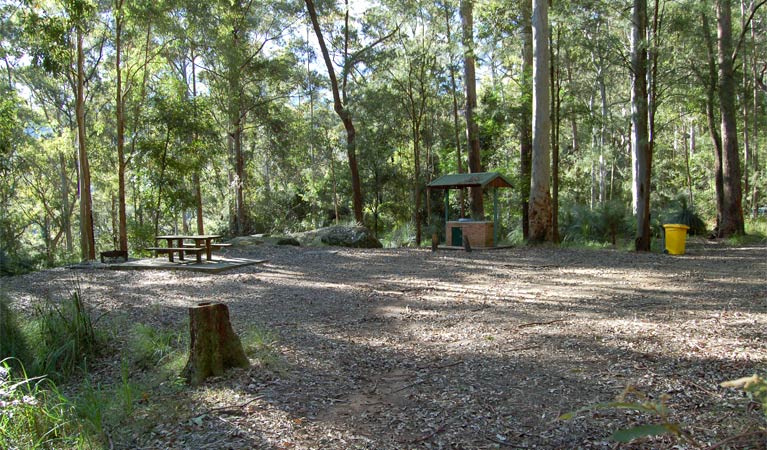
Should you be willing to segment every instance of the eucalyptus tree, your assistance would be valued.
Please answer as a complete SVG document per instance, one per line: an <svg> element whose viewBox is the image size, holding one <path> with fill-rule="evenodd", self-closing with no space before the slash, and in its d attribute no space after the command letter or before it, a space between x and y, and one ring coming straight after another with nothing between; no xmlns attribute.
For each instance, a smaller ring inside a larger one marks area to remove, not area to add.
<svg viewBox="0 0 767 450"><path fill-rule="evenodd" d="M93 208L91 192L91 176L87 145L86 120L86 82L96 74L94 65L86 75L86 59L89 53L95 52L96 62L100 59L104 39L96 39L92 47L87 48L86 40L97 23L95 19L96 5L90 0L59 0L46 5L36 2L27 1L27 10L25 14L25 34L29 40L29 48L33 63L40 65L47 71L53 74L64 74L74 94L79 169L80 217L80 232L81 256L83 260L95 260L95 244L93 220Z"/></svg>
<svg viewBox="0 0 767 450"><path fill-rule="evenodd" d="M646 40L647 26L647 0L634 0L632 10L631 55L632 77L632 159L634 212L637 222L637 228L635 244L636 251L649 251L651 243L650 224L650 182L652 163L652 150L649 142L648 127L647 64L647 44Z"/></svg>
<svg viewBox="0 0 767 450"><path fill-rule="evenodd" d="M479 10L480 42L484 48L498 47L489 58L497 58L498 62L488 62L492 66L500 66L495 70L493 92L499 97L498 102L508 113L494 115L504 123L496 123L509 136L513 135L517 138L511 146L519 148L519 157L509 169L517 168L519 196L519 207L521 211L521 225L523 238L527 239L529 235L528 203L530 194L530 168L532 149L532 67L533 61L531 20L532 16L532 0L518 0L512 3L499 1L485 2Z"/></svg>
<svg viewBox="0 0 767 450"><path fill-rule="evenodd" d="M463 173L465 166L463 160L459 116L459 107L457 81L457 71L454 54L454 49L455 45L452 36L452 17L454 14L454 9L451 5L450 0L443 0L442 6L444 11L446 51L448 55L448 67L450 83L450 97L452 101L453 137L456 154L456 169L458 173ZM459 192L459 199L460 217L465 217L464 191L462 188Z"/></svg>
<svg viewBox="0 0 767 450"><path fill-rule="evenodd" d="M717 219L716 235L722 237L745 233L742 204L742 182L737 131L737 110L735 106L736 87L735 64L746 29L743 29L737 44L733 44L732 3L727 0L717 0L714 5L717 23L716 44L712 35L709 12L710 4L700 5L701 30L707 53L707 72L698 76L706 83L706 114L708 126L714 149L715 159L716 199ZM754 5L744 25L748 26L756 11L767 2L762 1Z"/></svg>
<svg viewBox="0 0 767 450"><path fill-rule="evenodd" d="M117 154L118 192L118 248L123 251L128 251L128 223L126 209L126 174L135 153L142 111L145 106L151 63L163 49L163 45L157 45L153 36L157 23L161 21L165 13L162 2L143 2L115 0L112 11L112 28L114 51L115 107L115 135ZM129 132L129 144L126 152L126 126Z"/></svg>
<svg viewBox="0 0 767 450"><path fill-rule="evenodd" d="M522 71L520 80L522 93L521 116L519 129L520 151L519 178L520 178L523 239L528 239L530 234L529 203L531 180L531 160L533 147L532 138L532 98L533 46L532 19L532 0L520 0L520 35L522 39Z"/></svg>
<svg viewBox="0 0 767 450"><path fill-rule="evenodd" d="M320 23L314 0L305 0L305 5L328 73L333 100L333 108L343 123L346 133L346 142L347 158L351 176L354 214L356 221L361 224L364 220L363 207L363 195L357 159L356 130L350 105L351 101L349 93L350 83L350 78L357 67L374 52L375 47L393 36L396 30L387 33L379 30L371 30L376 36L371 36L371 40L364 45L354 38L358 33L353 29L348 0L345 0L341 36L338 40L341 47L338 51L341 55L340 73L336 74L336 69L324 36L323 28ZM332 16L331 12L327 11L326 16Z"/></svg>
<svg viewBox="0 0 767 450"><path fill-rule="evenodd" d="M550 133L551 121L550 117L549 66L549 38L548 5L547 0L533 0L532 21L533 43L533 140L533 148L531 168L531 186L529 204L530 242L550 241L553 239L552 220L552 208L550 191L551 157Z"/></svg>
<svg viewBox="0 0 767 450"><path fill-rule="evenodd" d="M736 92L735 63L742 40L733 45L732 8L731 0L716 0L717 28L718 90L721 119L722 159L722 176L723 182L721 219L718 230L719 237L726 237L733 235L745 233L742 203L742 183L737 131L737 110L735 106ZM755 11L758 6L753 6ZM760 6L765 3L761 1Z"/></svg>
<svg viewBox="0 0 767 450"><path fill-rule="evenodd" d="M72 223L77 193L77 186L73 184L77 178L77 151L72 148L73 137L76 133L76 121L74 111L74 93L60 78L51 76L39 67L31 66L20 66L15 69L15 77L19 80L19 84L25 86L29 91L30 99L39 118L35 117L35 122L42 122L51 132L38 137L41 139L54 140L58 153L57 157L58 163L54 173L58 173L61 211L61 226L64 231L66 249L68 253L73 251Z"/></svg>
<svg viewBox="0 0 767 450"><path fill-rule="evenodd" d="M462 23L462 40L464 56L464 86L466 94L465 112L469 167L470 171L474 173L482 171L479 129L476 119L477 99L475 65L474 17L474 0L461 0L459 9ZM472 199L471 206L473 218L484 219L484 212L482 188L473 186L470 190Z"/></svg>
<svg viewBox="0 0 767 450"><path fill-rule="evenodd" d="M252 111L264 102L272 101L273 97L281 98L284 94L262 92L261 80L268 74L269 51L278 46L296 20L298 4L290 0L274 2L257 2L241 0L231 1L220 0L212 4L205 31L213 39L206 50L204 72L210 83L212 94L219 102L226 118L227 144L233 168L231 183L233 191L232 229L235 234L242 234L249 231L246 192L247 188L246 161L243 143L246 122Z"/></svg>
<svg viewBox="0 0 767 450"><path fill-rule="evenodd" d="M23 184L22 178L24 171L21 165L19 152L26 138L22 131L21 102L15 91L11 89L4 83L0 83L5 91L0 103L0 275L13 273L18 255L24 251L21 238L28 227L29 223L24 216L24 206L19 201Z"/></svg>
<svg viewBox="0 0 767 450"><path fill-rule="evenodd" d="M413 2L401 11L393 11L397 16L409 18L400 25L396 38L397 50L395 67L390 68L390 78L396 88L396 94L401 100L402 106L408 120L413 162L413 211L412 220L416 228L416 245L421 245L423 220L422 215L423 189L424 183L422 167L423 163L422 150L427 116L430 105L438 93L435 85L437 68L436 41L436 30L429 23L436 23L435 16L439 11L429 9L430 3Z"/></svg>

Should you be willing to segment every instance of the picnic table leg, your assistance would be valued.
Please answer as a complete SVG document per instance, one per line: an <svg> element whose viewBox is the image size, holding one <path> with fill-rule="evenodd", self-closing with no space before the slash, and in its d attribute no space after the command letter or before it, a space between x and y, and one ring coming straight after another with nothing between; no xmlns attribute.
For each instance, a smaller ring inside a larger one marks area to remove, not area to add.
<svg viewBox="0 0 767 450"><path fill-rule="evenodd" d="M174 256L172 251L168 251L168 256L169 262L174 262ZM167 247L169 248L173 247L173 243L172 239L168 239L167 242Z"/></svg>
<svg viewBox="0 0 767 450"><path fill-rule="evenodd" d="M206 253L206 257L207 261L211 261L212 259L212 239L206 239L205 242Z"/></svg>
<svg viewBox="0 0 767 450"><path fill-rule="evenodd" d="M179 252L179 260L181 261L185 261L185 254L183 250L182 250L180 251ZM183 239L179 239L177 240L178 248L183 248Z"/></svg>

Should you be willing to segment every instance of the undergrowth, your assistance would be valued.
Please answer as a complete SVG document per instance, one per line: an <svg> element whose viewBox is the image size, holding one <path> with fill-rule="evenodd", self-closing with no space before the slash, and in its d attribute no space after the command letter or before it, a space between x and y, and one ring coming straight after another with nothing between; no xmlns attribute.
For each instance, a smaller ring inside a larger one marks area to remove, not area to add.
<svg viewBox="0 0 767 450"><path fill-rule="evenodd" d="M562 243L568 245L604 246L608 245L617 246L627 236L631 233L631 217L625 206L619 202L607 202L592 209L585 205L574 205L564 210L559 219Z"/></svg>
<svg viewBox="0 0 767 450"><path fill-rule="evenodd" d="M47 449L56 448L89 449L94 448L94 443L86 429L86 424L79 419L74 404L63 395L54 382L44 376L32 377L28 376L21 361L7 358L0 361L0 448L9 449Z"/></svg>
<svg viewBox="0 0 767 450"><path fill-rule="evenodd" d="M134 414L139 404L148 400L161 391L171 389L170 398L183 387L179 374L187 357L185 333L175 330L160 330L138 323L128 335L117 378L89 373L106 343L99 336L81 293L78 288L66 301L59 304L49 300L33 309L28 326L20 326L25 319L14 311L8 298L0 298L0 348L3 359L0 363L0 449L104 448L111 436L120 436L138 426ZM167 403L158 404L152 417L158 419ZM145 426L151 426L151 421L144 420ZM66 386L66 396L59 386ZM262 347L272 341L263 340Z"/></svg>
<svg viewBox="0 0 767 450"><path fill-rule="evenodd" d="M748 245L763 244L767 243L767 218L761 217L757 219L747 219L745 222L745 235L737 235L727 238L727 244L735 246Z"/></svg>
<svg viewBox="0 0 767 450"><path fill-rule="evenodd" d="M93 326L91 316L86 305L83 300L81 290L77 287L68 299L60 304L49 300L35 308L35 320L36 328L32 339L35 343L36 353L34 359L36 373L44 374L59 379L66 378L79 370L86 371L89 361L95 358L103 342L99 342Z"/></svg>
<svg viewBox="0 0 767 450"><path fill-rule="evenodd" d="M255 359L256 363L262 368L281 374L286 371L286 367L277 347L277 337L273 332L258 326L252 326L243 333L242 340L244 350L247 356L251 359Z"/></svg>
<svg viewBox="0 0 767 450"><path fill-rule="evenodd" d="M706 225L693 206L689 205L687 197L683 196L678 198L666 212L662 216L662 222L665 224L680 224L688 226L687 234L702 236L707 234Z"/></svg>

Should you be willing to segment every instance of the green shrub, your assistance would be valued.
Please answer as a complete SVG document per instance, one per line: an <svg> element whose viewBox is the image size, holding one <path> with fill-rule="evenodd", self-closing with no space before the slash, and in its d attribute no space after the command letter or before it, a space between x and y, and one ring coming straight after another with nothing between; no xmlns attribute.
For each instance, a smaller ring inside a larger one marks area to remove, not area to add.
<svg viewBox="0 0 767 450"><path fill-rule="evenodd" d="M598 206L593 210L585 205L573 205L568 208L564 208L559 220L561 237L564 243L609 243L613 245L617 245L619 238L630 234L631 226L630 215L625 205L616 201L611 201Z"/></svg>
<svg viewBox="0 0 767 450"><path fill-rule="evenodd" d="M734 235L727 238L727 243L730 245L753 245L767 243L767 218L759 218L757 219L746 219L745 224L745 235Z"/></svg>
<svg viewBox="0 0 767 450"><path fill-rule="evenodd" d="M19 361L5 359L0 362L0 448L13 449L44 449L61 448L84 449L94 448L91 441L81 422L77 421L72 404L58 390L55 384L45 377L28 377ZM10 369L12 365L21 365L20 376L15 377Z"/></svg>
<svg viewBox="0 0 767 450"><path fill-rule="evenodd" d="M395 248L413 246L415 245L416 230L414 224L410 222L405 223L397 226L382 239L382 243L385 248ZM430 241L430 235L428 240Z"/></svg>
<svg viewBox="0 0 767 450"><path fill-rule="evenodd" d="M0 359L12 358L23 363L29 363L28 358L29 356L27 339L20 326L16 312L12 309L8 298L0 296Z"/></svg>
<svg viewBox="0 0 767 450"><path fill-rule="evenodd" d="M85 369L89 358L95 356L97 349L97 341L90 315L83 301L81 291L77 287L68 300L59 305L50 300L36 308L38 334L37 332L37 373L41 373L61 377L68 376L78 369Z"/></svg>
<svg viewBox="0 0 767 450"><path fill-rule="evenodd" d="M142 324L137 324L133 329L131 335L131 339L128 345L129 354L132 364L141 369L148 369L158 364L176 350L182 346L182 333L176 331L166 330L159 331L149 326Z"/></svg>
<svg viewBox="0 0 767 450"><path fill-rule="evenodd" d="M682 224L691 228L687 231L689 235L705 235L707 232L705 223L696 212L695 208L689 205L686 197L680 197L672 208L663 214L663 223L668 224Z"/></svg>

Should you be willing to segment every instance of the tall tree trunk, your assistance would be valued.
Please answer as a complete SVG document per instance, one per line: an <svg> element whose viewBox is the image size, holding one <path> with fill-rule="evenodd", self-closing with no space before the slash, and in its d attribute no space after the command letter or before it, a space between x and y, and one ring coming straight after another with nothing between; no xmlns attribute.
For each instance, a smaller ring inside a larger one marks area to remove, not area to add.
<svg viewBox="0 0 767 450"><path fill-rule="evenodd" d="M632 152L634 211L637 223L637 231L635 243L635 251L649 251L651 244L650 221L650 183L652 156L648 132L647 59L646 43L645 39L647 30L647 7L646 0L634 0L632 15L631 54L632 78Z"/></svg>
<svg viewBox="0 0 767 450"><path fill-rule="evenodd" d="M111 206L111 212L110 216L111 220L112 238L112 242L113 248L117 248L119 240L118 210L119 208L117 198L112 191L110 194Z"/></svg>
<svg viewBox="0 0 767 450"><path fill-rule="evenodd" d="M756 47L757 43L756 38L755 23L751 28L752 57L753 109L753 116L752 120L753 126L753 134L752 132L753 145L752 154L754 179L752 185L752 215L753 219L757 219L759 206L758 183L760 174L759 159L759 141L758 137L759 117L759 98L757 62L757 54Z"/></svg>
<svg viewBox="0 0 767 450"><path fill-rule="evenodd" d="M129 155L125 162L127 169L128 162L135 153L137 139L135 138L140 125L141 112L143 103L146 97L149 74L148 67L150 60L150 49L152 41L152 33L151 20L146 25L145 42L143 51L144 57L142 67L142 78L140 96L133 109L133 119L131 122L131 137ZM139 227L143 227L144 221L143 207L138 200L139 195L136 191L138 183L132 183L133 191L133 204Z"/></svg>
<svg viewBox="0 0 767 450"><path fill-rule="evenodd" d="M576 111L571 111L568 115L570 118L570 125L572 136L572 141L571 145L573 154L577 155L579 152L578 125ZM569 51L569 47L565 46L565 50L566 72L569 89L574 90L575 88L573 78L572 60Z"/></svg>
<svg viewBox="0 0 767 450"><path fill-rule="evenodd" d="M688 190L688 202L690 207L694 208L693 185L690 164L690 160L694 154L695 142L695 130L694 125L691 124L689 134L689 148L686 146L682 149L685 155L685 159L686 179Z"/></svg>
<svg viewBox="0 0 767 450"><path fill-rule="evenodd" d="M523 236L525 240L529 239L529 204L531 177L532 133L532 87L533 57L532 9L532 0L521 0L522 36L522 76L521 80L522 94L521 116L519 125L520 135L520 192L522 215L522 226Z"/></svg>
<svg viewBox="0 0 767 450"><path fill-rule="evenodd" d="M243 133L243 124L242 91L240 63L236 56L233 56L233 60L229 62L228 84L229 88L229 141L233 159L234 171L234 225L236 235L244 235L249 231L245 201L245 161L242 147ZM232 49L240 48L241 30L235 27L232 31Z"/></svg>
<svg viewBox="0 0 767 450"><path fill-rule="evenodd" d="M453 111L453 123L454 139L456 150L457 166L456 168L458 173L464 173L462 149L460 136L459 113L457 89L455 70L455 65L452 52L450 52L450 66L449 70L451 85L451 92ZM444 2L444 7L446 26L446 38L449 46L452 42L451 33L451 12L448 6L448 2ZM465 207L464 190L460 188L458 193L459 197L460 217L465 217Z"/></svg>
<svg viewBox="0 0 767 450"><path fill-rule="evenodd" d="M346 147L348 163L350 170L353 194L353 206L356 223L364 224L362 189L360 181L356 152L356 130L354 126L351 113L346 107L345 98L342 99L338 81L319 23L313 0L304 0L323 56L323 58L329 75L334 102L334 109L344 125L347 137ZM345 48L348 48L349 30L348 21L349 13L347 4L345 34ZM345 62L349 55L345 55ZM347 76L345 72L343 79ZM347 95L344 90L344 97Z"/></svg>
<svg viewBox="0 0 767 450"><path fill-rule="evenodd" d="M73 248L73 242L71 222L71 213L69 199L69 181L66 170L66 160L63 152L59 154L59 160L61 203L61 224L64 232L66 248L67 253L72 252Z"/></svg>
<svg viewBox="0 0 767 450"><path fill-rule="evenodd" d="M608 103L603 63L600 61L600 68L598 76L598 81L600 96L600 126L598 142L599 150L598 175L598 200L600 204L604 204L606 197L606 166L604 153L606 145L607 118L608 114Z"/></svg>
<svg viewBox="0 0 767 450"><path fill-rule="evenodd" d="M473 0L460 0L460 14L462 22L462 40L464 52L464 81L466 92L466 104L465 113L467 124L467 134L469 165L470 172L475 173L482 171L479 135L479 128L475 118L477 103L474 47L473 26ZM470 189L472 200L472 217L480 220L484 219L484 211L482 191L482 187L474 187Z"/></svg>
<svg viewBox="0 0 767 450"><path fill-rule="evenodd" d="M193 187L195 195L196 213L197 234L202 235L204 234L203 208L201 186L200 175L201 169L199 166L194 168L193 181ZM196 58L194 45L193 44L191 49L192 81L192 93L193 111L195 122L198 116L197 111L197 88L196 65ZM193 134L193 142L197 142L197 127L195 124L195 131Z"/></svg>
<svg viewBox="0 0 767 450"><path fill-rule="evenodd" d="M124 150L125 136L125 98L123 93L122 78L122 61L121 63L122 52L123 0L116 0L115 9L115 46L116 60L115 64L116 70L116 121L118 168L118 247L120 251L128 251L126 203L126 197L125 174L126 166Z"/></svg>
<svg viewBox="0 0 767 450"><path fill-rule="evenodd" d="M718 235L722 220L722 213L724 206L723 186L722 163L722 141L719 132L719 127L716 115L716 103L718 83L718 75L712 35L708 17L705 11L701 11L701 20L705 41L707 53L707 60L708 72L706 80L706 104L705 102L707 125L710 136L712 140L715 160L714 164L715 186L716 220L715 235Z"/></svg>
<svg viewBox="0 0 767 450"><path fill-rule="evenodd" d="M161 209L162 191L164 183L167 164L167 152L170 141L170 128L166 129L166 134L162 157L161 160L160 177L158 178L157 189L157 197L154 221L154 231L155 235L159 235L159 221Z"/></svg>
<svg viewBox="0 0 767 450"><path fill-rule="evenodd" d="M749 73L746 69L747 65L751 63L747 57L747 53L744 49L743 54L742 89L741 93L742 99L743 135L743 152L744 156L743 167L743 191L746 195L744 200L749 201L749 164L751 164L751 148L750 144L749 115L749 103L747 100L749 96ZM746 22L746 16L748 13L745 0L740 0L741 18L741 29L745 30L747 25ZM747 205L744 210L748 211Z"/></svg>
<svg viewBox="0 0 767 450"><path fill-rule="evenodd" d="M76 37L76 47L77 54L76 63L77 67L76 74L76 102L75 107L78 132L78 150L80 174L79 178L80 196L80 217L81 255L82 260L95 260L95 240L94 235L90 173L87 151L86 138L85 109L85 76L84 67L85 57L83 47L84 36L81 28L77 26Z"/></svg>
<svg viewBox="0 0 767 450"><path fill-rule="evenodd" d="M719 77L719 96L721 119L723 194L723 201L722 219L719 230L719 237L744 234L744 221L742 209L742 183L737 136L737 113L735 105L735 74L733 64L732 22L731 0L717 0L717 22Z"/></svg>
<svg viewBox="0 0 767 450"><path fill-rule="evenodd" d="M414 198L414 208L413 217L416 228L416 245L420 247L422 238L421 209L421 194L420 183L421 173L420 152L421 154L419 137L420 133L420 125L416 126L415 123L412 127L413 139L414 167L414 184L413 188Z"/></svg>
<svg viewBox="0 0 767 450"><path fill-rule="evenodd" d="M549 88L548 12L548 0L534 0L532 15L533 47L534 58L533 69L533 147L531 171L531 188L529 204L530 236L529 240L533 242L549 241L553 240L552 225L552 208L550 192L551 159L550 154L550 130L551 126Z"/></svg>
<svg viewBox="0 0 767 450"><path fill-rule="evenodd" d="M242 148L242 121L239 107L237 108L236 115L231 123L232 131L232 140L235 163L235 202L236 208L235 212L236 216L236 235L243 235L247 233L246 217L247 213L246 210L244 193L245 177L245 163L244 154Z"/></svg>
<svg viewBox="0 0 767 450"><path fill-rule="evenodd" d="M552 122L551 132L552 142L552 239L554 243L559 243L560 239L558 227L559 195L559 154L560 112L561 100L560 93L561 89L559 59L559 40L560 38L559 27L557 28L556 53L553 38L553 32L550 36L550 55L551 61L550 65Z"/></svg>

